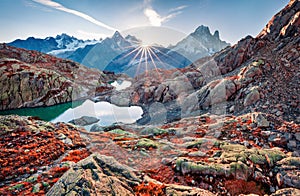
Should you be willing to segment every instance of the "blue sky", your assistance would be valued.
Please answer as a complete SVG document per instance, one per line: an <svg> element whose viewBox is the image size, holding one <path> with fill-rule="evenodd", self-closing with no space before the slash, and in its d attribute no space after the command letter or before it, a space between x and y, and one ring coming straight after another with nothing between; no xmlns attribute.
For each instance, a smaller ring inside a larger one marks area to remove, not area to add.
<svg viewBox="0 0 300 196"><path fill-rule="evenodd" d="M0 0L0 23L1 29L0 42L9 42L18 38L23 39L32 36L42 38L59 34L64 33L83 39L99 38L112 35L118 29L121 33L130 29L145 26L151 26L168 28L186 35L192 32L200 25L205 25L210 27L211 31L219 30L222 39L232 43L233 44L246 35L256 36L268 22L272 16L288 4L288 0ZM178 38L174 38L176 42Z"/></svg>

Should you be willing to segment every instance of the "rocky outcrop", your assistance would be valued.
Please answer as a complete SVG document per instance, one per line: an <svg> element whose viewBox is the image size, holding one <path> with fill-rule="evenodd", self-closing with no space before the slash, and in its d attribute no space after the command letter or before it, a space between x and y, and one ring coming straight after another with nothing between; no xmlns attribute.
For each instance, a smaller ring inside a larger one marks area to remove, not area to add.
<svg viewBox="0 0 300 196"><path fill-rule="evenodd" d="M102 195L134 195L134 191L131 187L137 185L140 181L131 168L120 164L113 158L100 155L91 155L91 156L79 162L72 168L65 173L62 177L51 189L46 195L86 195L84 194L95 195L99 194Z"/></svg>
<svg viewBox="0 0 300 196"><path fill-rule="evenodd" d="M52 195L72 195L77 194L100 195L173 195L190 195L197 194L202 195L225 194L237 195L242 194L279 194L287 191L297 192L299 188L299 164L300 130L299 125L291 122L284 121L273 115L256 112L240 116L220 115L205 115L185 118L175 122L165 124L161 126L141 126L121 124L104 127L98 132L88 132L69 124L58 123L54 124L38 120L31 117L5 116L1 117L0 122L2 140L0 154L3 168L0 169L2 180L0 187L0 193L19 194L27 194L34 193ZM91 152L96 153L86 158ZM280 189L289 187L294 189Z"/></svg>
<svg viewBox="0 0 300 196"><path fill-rule="evenodd" d="M273 40L279 39L282 37L291 37L299 35L300 17L299 5L300 3L298 0L290 0L289 4L281 11L275 15L261 32L258 36L258 38Z"/></svg>
<svg viewBox="0 0 300 196"><path fill-rule="evenodd" d="M0 47L0 71L1 75L0 80L1 93L0 102L0 110L13 109L23 107L28 107L47 106L84 98L93 96L98 86L104 82L106 76L99 71L87 68L71 61L60 59L34 51L29 51L24 49L20 49L1 44Z"/></svg>
<svg viewBox="0 0 300 196"><path fill-rule="evenodd" d="M298 195L300 194L300 190L298 189L290 188L287 188L279 190L272 194L271 195L271 196L275 196L290 195Z"/></svg>
<svg viewBox="0 0 300 196"><path fill-rule="evenodd" d="M12 116L0 117L0 166L0 194L28 194L35 193L53 195L210 195L238 195L242 194L273 195L299 195L300 183L299 173L300 161L299 91L299 26L298 19L299 1L291 0L288 6L276 15L273 20L260 35L255 38L247 37L236 45L208 58L201 59L189 67L178 70L161 70L151 72L134 79L131 86L123 90L106 92L110 85L103 85L99 90L97 100L106 100L119 105L140 105L144 108L147 119L153 126L117 124L106 127L95 125L90 132L77 128L70 124L50 124L33 118ZM33 58L32 54L27 57L19 57L16 51L12 55L17 55L17 60L28 64L27 58ZM24 67L6 63L8 68L21 72ZM62 69L57 73L67 78L67 72ZM46 65L41 62L35 66L41 66L36 71L44 69ZM7 70L3 75L8 78ZM85 77L79 73L76 77ZM96 153L89 156L90 152ZM79 137L79 131L83 138Z"/></svg>
<svg viewBox="0 0 300 196"><path fill-rule="evenodd" d="M125 165L120 164L112 157L96 154L92 154L87 158L79 162L66 172L54 186L48 191L46 195L123 195L174 195L172 194L181 195L196 195L201 194L210 195L214 195L213 193L197 188L168 184L162 184L146 176L143 176L133 169Z"/></svg>
<svg viewBox="0 0 300 196"><path fill-rule="evenodd" d="M90 151L111 156L121 164L131 167L140 182L135 181L138 185L132 190L149 191L153 186L164 192L170 185L177 184L204 189L220 194L229 194L233 195L246 194L271 194L283 188L289 187L296 191L299 187L299 179L297 175L299 162L299 151L300 143L299 139L300 127L294 123L283 121L278 117L258 112L239 116L223 115L205 115L185 118L171 123L166 123L161 126L141 126L120 124L101 128L98 132L86 132L85 135L89 140ZM101 167L95 167L95 171L106 171L107 165L102 163ZM117 172L107 172L113 176L118 176ZM143 184L146 180L148 184ZM144 174L143 178L139 175ZM100 183L100 180L94 183Z"/></svg>
<svg viewBox="0 0 300 196"><path fill-rule="evenodd" d="M79 129L69 124L58 123L54 124L35 119L31 117L9 116L0 116L0 175L0 195L26 195L34 193L39 194L45 194L48 190L69 167L76 162L87 157L90 153L86 148L86 140L80 137Z"/></svg>

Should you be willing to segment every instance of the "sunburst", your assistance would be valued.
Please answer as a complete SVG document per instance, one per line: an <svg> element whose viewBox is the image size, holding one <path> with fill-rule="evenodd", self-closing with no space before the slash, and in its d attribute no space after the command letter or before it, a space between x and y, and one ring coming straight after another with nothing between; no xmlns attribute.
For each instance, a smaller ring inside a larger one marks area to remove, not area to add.
<svg viewBox="0 0 300 196"><path fill-rule="evenodd" d="M150 70L154 70L157 75L159 80L161 80L161 74L159 70L159 66L158 65L165 67L163 68L167 68L167 66L168 62L163 62L163 60L159 57L160 55L165 56L169 59L170 59L176 63L177 63L177 60L173 58L167 53L160 49L160 47L155 45L143 42L137 41L132 45L133 46L127 47L131 49L129 49L127 54L123 55L121 59L125 58L131 55L134 56L130 60L128 64L128 65L135 66L135 75L136 77L141 76L141 70L145 72L143 76L148 77L149 75Z"/></svg>

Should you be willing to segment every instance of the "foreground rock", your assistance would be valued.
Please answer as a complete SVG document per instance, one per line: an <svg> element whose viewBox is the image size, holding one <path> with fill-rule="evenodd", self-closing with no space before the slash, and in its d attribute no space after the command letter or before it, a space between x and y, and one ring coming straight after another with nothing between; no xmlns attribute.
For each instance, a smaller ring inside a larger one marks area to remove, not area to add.
<svg viewBox="0 0 300 196"><path fill-rule="evenodd" d="M140 181L130 168L122 165L115 161L112 157L108 157L100 155L91 155L91 156L79 162L67 172L64 175L51 189L46 195L86 195L98 195L96 194L105 195L134 195L134 191L131 187L138 185L139 181Z"/></svg>
<svg viewBox="0 0 300 196"><path fill-rule="evenodd" d="M300 129L299 125L284 121L275 116L262 113L250 113L238 117L229 115L207 115L185 118L175 122L165 124L159 127L155 126L145 126L123 125L107 127L103 127L101 132L81 132L90 140L90 151L114 157L119 162L147 175L164 184L177 184L205 189L217 194L225 195L254 194L262 195L274 193L283 188L289 187L296 192L299 188L299 153L300 143L297 139ZM296 142L293 148L288 140Z"/></svg>
<svg viewBox="0 0 300 196"><path fill-rule="evenodd" d="M55 195L175 195L215 195L210 192L197 188L167 184L163 184L152 179L146 176L142 176L139 172L125 165L120 164L112 157L96 154L92 154L87 158L79 162L66 172L54 186L45 194L50 196Z"/></svg>
<svg viewBox="0 0 300 196"><path fill-rule="evenodd" d="M33 193L40 194L44 194L72 164L86 157L90 154L86 148L86 141L80 137L79 129L69 124L64 124L60 123L54 124L34 119L30 117L10 116L0 116L0 189L0 195L27 195Z"/></svg>
<svg viewBox="0 0 300 196"><path fill-rule="evenodd" d="M250 113L242 116L218 115L207 115L185 118L178 121L160 126L142 126L121 124L104 127L98 132L88 132L83 129L79 129L72 125L63 123L53 124L27 117L5 116L0 117L1 139L0 148L1 174L0 194L28 194L32 193L54 195L142 195L208 195L219 194L223 195L256 194L260 195L269 194L298 193L300 186L299 171L300 161L298 152L300 145L299 136L300 128L296 123L284 121L275 116L262 113ZM96 153L87 158L90 152Z"/></svg>

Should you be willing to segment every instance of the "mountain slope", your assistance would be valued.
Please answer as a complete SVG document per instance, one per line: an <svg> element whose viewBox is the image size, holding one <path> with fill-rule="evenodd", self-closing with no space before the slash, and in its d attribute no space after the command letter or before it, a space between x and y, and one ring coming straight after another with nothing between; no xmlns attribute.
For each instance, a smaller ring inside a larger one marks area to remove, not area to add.
<svg viewBox="0 0 300 196"><path fill-rule="evenodd" d="M0 109L2 110L26 107L47 106L57 104L88 97L94 94L97 87L101 84L105 75L98 70L87 68L77 63L67 60L61 59L41 53L13 47L2 44L0 46L0 71L1 75L0 80L1 93L0 102Z"/></svg>
<svg viewBox="0 0 300 196"><path fill-rule="evenodd" d="M139 75L152 70L163 69L167 69L182 68L187 66L191 64L191 61L186 58L180 54L176 52L163 47L156 46L152 46L143 48L142 46L137 45L119 55L110 62L104 69L104 70L113 72L118 73L124 73L131 77L135 77Z"/></svg>
<svg viewBox="0 0 300 196"><path fill-rule="evenodd" d="M209 56L217 52L230 45L224 41L220 40L219 33L219 31L215 31L213 35L210 32L209 28L205 26L201 25L195 31L179 42L174 46L173 46L169 48L175 51L188 58L189 60L194 61L200 58L205 56Z"/></svg>
<svg viewBox="0 0 300 196"><path fill-rule="evenodd" d="M123 37L117 30L111 38L107 38L105 39L101 42L94 45L89 45L83 48L78 49L69 56L67 58L77 62L81 63L86 66L99 69L100 70L104 70L105 68L114 58L130 48L132 44L130 42L123 38Z"/></svg>

